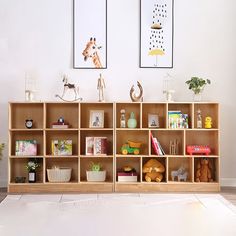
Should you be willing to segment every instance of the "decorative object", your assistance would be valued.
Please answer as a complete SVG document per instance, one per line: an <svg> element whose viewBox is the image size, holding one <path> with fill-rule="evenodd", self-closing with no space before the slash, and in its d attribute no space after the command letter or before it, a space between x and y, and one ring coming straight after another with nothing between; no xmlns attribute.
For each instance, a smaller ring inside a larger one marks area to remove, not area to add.
<svg viewBox="0 0 236 236"><path fill-rule="evenodd" d="M26 177L20 176L16 176L15 179L15 183L25 183L26 179Z"/></svg>
<svg viewBox="0 0 236 236"><path fill-rule="evenodd" d="M130 118L128 120L127 124L128 128L136 128L137 126L137 119L136 121L134 112L131 112L130 114Z"/></svg>
<svg viewBox="0 0 236 236"><path fill-rule="evenodd" d="M95 181L93 182L104 182L106 178L106 171L104 170L102 170L102 165L100 163L96 163L92 162L90 164L90 170L88 170L86 171L87 181L91 182Z"/></svg>
<svg viewBox="0 0 236 236"><path fill-rule="evenodd" d="M139 81L137 81L137 85L139 89L139 94L136 94L134 90L134 85L131 87L130 92L130 96L132 101L135 102L143 102L143 89Z"/></svg>
<svg viewBox="0 0 236 236"><path fill-rule="evenodd" d="M202 118L201 111L199 108L197 111L197 128L201 129L202 127Z"/></svg>
<svg viewBox="0 0 236 236"><path fill-rule="evenodd" d="M36 100L36 89L37 91L36 86L37 88L36 82L36 78L32 76L31 76L27 73L26 72L25 79L25 101L30 102L32 102Z"/></svg>
<svg viewBox="0 0 236 236"><path fill-rule="evenodd" d="M140 6L141 10L140 23L140 68L173 68L173 5L173 0L166 0L164 1L160 0L148 1L144 0L140 0Z"/></svg>
<svg viewBox="0 0 236 236"><path fill-rule="evenodd" d="M125 109L121 109L120 111L121 115L120 120L120 128L126 128L126 122L125 113Z"/></svg>
<svg viewBox="0 0 236 236"><path fill-rule="evenodd" d="M179 153L179 141L176 139L172 140L170 140L169 149L170 156L171 155L178 155Z"/></svg>
<svg viewBox="0 0 236 236"><path fill-rule="evenodd" d="M35 160L31 160L27 163L26 168L28 171L28 179L29 183L35 183L36 181L36 169L40 167L40 165L37 161L37 159L33 159Z"/></svg>
<svg viewBox="0 0 236 236"><path fill-rule="evenodd" d="M121 152L123 155L132 154L138 155L140 153L140 149L142 144L141 142L127 141L127 143L123 145L122 144L121 151Z"/></svg>
<svg viewBox="0 0 236 236"><path fill-rule="evenodd" d="M157 182L161 182L163 178L163 173L165 172L165 168L163 164L155 159L150 159L144 164L142 169L144 174L145 174L144 179L145 177L146 182L156 181Z"/></svg>
<svg viewBox="0 0 236 236"><path fill-rule="evenodd" d="M174 102L174 100L173 100L172 96L175 92L175 90L173 88L173 77L171 76L170 75L168 72L164 78L163 85L163 94L165 94L165 98L166 102Z"/></svg>
<svg viewBox="0 0 236 236"><path fill-rule="evenodd" d="M150 114L149 112L148 117L148 127L151 128L159 128L159 118L158 114Z"/></svg>
<svg viewBox="0 0 236 236"><path fill-rule="evenodd" d="M52 128L57 129L65 129L69 128L69 124L66 122L65 121L63 117L60 117L57 122L53 122L52 124Z"/></svg>
<svg viewBox="0 0 236 236"><path fill-rule="evenodd" d="M198 161L196 173L196 182L213 182L212 174L212 170L213 168L209 159L207 158L202 158L199 160Z"/></svg>
<svg viewBox="0 0 236 236"><path fill-rule="evenodd" d="M59 156L71 156L72 154L72 140L52 140L51 145L52 151L52 155Z"/></svg>
<svg viewBox="0 0 236 236"><path fill-rule="evenodd" d="M72 169L68 167L58 167L54 166L53 168L49 169L47 169L47 177L49 182L69 182L71 178Z"/></svg>
<svg viewBox="0 0 236 236"><path fill-rule="evenodd" d="M88 69L97 68L102 69L107 68L107 0L98 0L94 1L88 0L75 0L73 5L74 9L73 22L73 67L76 69Z"/></svg>
<svg viewBox="0 0 236 236"><path fill-rule="evenodd" d="M185 183L187 181L188 173L182 165L178 170L175 170L171 171L171 177L172 181L175 181L176 177L178 181L182 181L182 179Z"/></svg>
<svg viewBox="0 0 236 236"><path fill-rule="evenodd" d="M98 155L100 156L107 155L108 144L107 137L86 137L86 155Z"/></svg>
<svg viewBox="0 0 236 236"><path fill-rule="evenodd" d="M186 81L185 83L187 84L189 89L193 91L194 94L193 99L195 101L201 101L201 95L205 86L208 84L211 84L211 81L208 79L203 79L199 77L191 77L191 79Z"/></svg>
<svg viewBox="0 0 236 236"><path fill-rule="evenodd" d="M99 100L97 101L101 102L105 102L104 94L105 84L104 78L103 78L101 74L100 73L100 77L98 79L97 88L99 92Z"/></svg>
<svg viewBox="0 0 236 236"><path fill-rule="evenodd" d="M209 116L208 115L205 119L205 128L207 129L211 129L212 127L212 118Z"/></svg>
<svg viewBox="0 0 236 236"><path fill-rule="evenodd" d="M79 96L79 86L77 86L74 84L68 83L68 77L65 75L63 75L63 77L62 81L64 85L63 86L63 92L61 96L57 94L54 96L57 97L63 101L68 102L78 101L82 101L82 98L77 96ZM71 97L67 99L66 100L65 95L67 95L67 91L71 91L73 92L68 95L69 96ZM73 96L74 93L74 98Z"/></svg>
<svg viewBox="0 0 236 236"><path fill-rule="evenodd" d="M198 154L202 154L209 155L211 152L211 150L209 146L207 145L187 145L187 149L186 151L189 155Z"/></svg>
<svg viewBox="0 0 236 236"><path fill-rule="evenodd" d="M15 155L18 156L36 156L37 154L37 141L35 140L17 140L16 142L15 151Z"/></svg>
<svg viewBox="0 0 236 236"><path fill-rule="evenodd" d="M25 123L26 128L31 129L33 126L33 120L31 119L27 119L26 118Z"/></svg>
<svg viewBox="0 0 236 236"><path fill-rule="evenodd" d="M104 126L104 110L91 110L90 113L89 128L103 128Z"/></svg>

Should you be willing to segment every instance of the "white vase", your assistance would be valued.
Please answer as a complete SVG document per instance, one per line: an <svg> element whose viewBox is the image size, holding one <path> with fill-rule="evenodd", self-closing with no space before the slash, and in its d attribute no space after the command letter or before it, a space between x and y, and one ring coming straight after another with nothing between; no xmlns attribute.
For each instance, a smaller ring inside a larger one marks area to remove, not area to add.
<svg viewBox="0 0 236 236"><path fill-rule="evenodd" d="M202 101L202 93L201 92L196 94L194 92L193 96L193 100L194 102L198 102Z"/></svg>

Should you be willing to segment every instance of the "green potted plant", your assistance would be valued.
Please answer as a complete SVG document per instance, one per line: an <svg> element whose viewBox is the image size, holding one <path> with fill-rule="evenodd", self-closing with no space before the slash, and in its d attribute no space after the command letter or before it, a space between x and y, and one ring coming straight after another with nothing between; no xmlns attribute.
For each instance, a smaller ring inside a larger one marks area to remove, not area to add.
<svg viewBox="0 0 236 236"><path fill-rule="evenodd" d="M106 171L104 170L102 170L102 165L99 163L90 162L89 168L90 169L86 171L87 182L88 180L88 182L92 181L91 182L95 181L96 182L101 181L105 181L106 177Z"/></svg>
<svg viewBox="0 0 236 236"><path fill-rule="evenodd" d="M201 100L201 94L204 88L207 84L211 84L211 81L209 79L205 79L198 77L191 77L191 79L186 81L185 83L187 84L189 89L193 91L194 95L194 100Z"/></svg>
<svg viewBox="0 0 236 236"><path fill-rule="evenodd" d="M40 164L36 161L38 160L31 160L27 163L26 168L28 171L28 179L29 183L35 183L36 181L36 169L40 167Z"/></svg>

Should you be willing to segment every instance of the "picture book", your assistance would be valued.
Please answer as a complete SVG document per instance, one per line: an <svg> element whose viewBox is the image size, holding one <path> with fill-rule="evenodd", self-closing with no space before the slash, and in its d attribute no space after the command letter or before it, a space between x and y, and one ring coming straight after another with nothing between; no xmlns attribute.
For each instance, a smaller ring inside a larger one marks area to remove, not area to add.
<svg viewBox="0 0 236 236"><path fill-rule="evenodd" d="M52 140L52 147L51 145L52 149L52 155L61 156L68 156L72 155L72 140Z"/></svg>
<svg viewBox="0 0 236 236"><path fill-rule="evenodd" d="M17 140L16 142L15 151L15 155L18 156L36 156L37 154L37 141L35 140Z"/></svg>

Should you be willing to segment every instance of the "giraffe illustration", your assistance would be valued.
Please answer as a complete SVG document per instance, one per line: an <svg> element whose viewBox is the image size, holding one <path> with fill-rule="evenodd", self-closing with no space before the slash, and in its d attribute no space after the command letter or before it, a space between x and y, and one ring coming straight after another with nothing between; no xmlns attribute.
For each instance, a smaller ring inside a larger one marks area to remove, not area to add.
<svg viewBox="0 0 236 236"><path fill-rule="evenodd" d="M96 38L90 38L90 40L87 44L82 54L84 57L84 61L87 61L88 58L91 58L93 63L96 69L97 68L102 68L102 65L98 54L98 50L101 49L101 46L97 46L96 42Z"/></svg>

